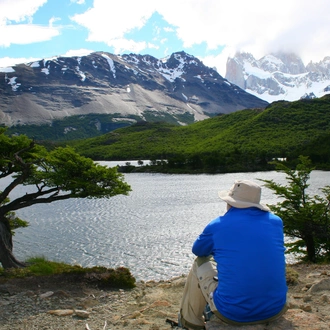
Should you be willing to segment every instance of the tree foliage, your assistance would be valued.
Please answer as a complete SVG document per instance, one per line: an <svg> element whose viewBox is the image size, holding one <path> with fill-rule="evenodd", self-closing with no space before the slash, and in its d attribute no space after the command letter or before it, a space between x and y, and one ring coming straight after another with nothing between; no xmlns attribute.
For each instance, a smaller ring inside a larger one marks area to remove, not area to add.
<svg viewBox="0 0 330 330"><path fill-rule="evenodd" d="M328 146L330 142L330 94L321 98L308 101L304 100L292 102L274 102L265 109L248 109L208 119L185 126L176 126L165 123L138 123L129 127L121 128L101 136L81 141L71 142L78 152L93 159L102 160L165 159L171 161L172 169L179 163L181 170L219 173L223 172L268 170L274 168L269 165L269 161L275 158L285 158L289 161L296 160L299 155L309 156L313 163L320 169L330 169L330 154Z"/></svg>
<svg viewBox="0 0 330 330"><path fill-rule="evenodd" d="M60 147L48 152L44 147L36 144L24 135L9 137L4 134L5 129L0 129L0 179L7 179L0 181L0 261L4 268L13 267L19 267L23 265L12 254L12 231L27 224L15 216L13 212L22 208L41 203L46 203L73 198L108 198L120 194L127 194L130 190L130 186L124 182L122 174L118 173L116 168L110 168L97 164L91 159L81 156L70 147ZM30 185L26 193L12 200L8 199L11 192L17 187Z"/></svg>
<svg viewBox="0 0 330 330"><path fill-rule="evenodd" d="M285 173L288 185L282 185L277 183L272 180L264 180L265 186L274 191L277 196L282 200L275 205L270 206L271 210L282 218L284 225L284 233L289 237L294 238L293 242L288 244L288 252L297 252L302 253L304 259L313 262L317 262L325 259L330 260L330 186L326 186L321 189L323 196L316 195L310 196L307 191L309 186L310 173L313 169L310 159L304 156L300 156L296 169L292 170L281 163L277 162L276 167L277 170Z"/></svg>

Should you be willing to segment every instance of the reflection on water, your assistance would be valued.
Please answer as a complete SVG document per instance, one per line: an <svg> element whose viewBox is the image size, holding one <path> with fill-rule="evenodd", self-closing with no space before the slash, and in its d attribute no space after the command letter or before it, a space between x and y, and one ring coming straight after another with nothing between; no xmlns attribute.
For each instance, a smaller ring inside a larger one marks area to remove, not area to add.
<svg viewBox="0 0 330 330"><path fill-rule="evenodd" d="M50 259L87 266L100 265L110 267L127 266L138 280L165 279L188 273L194 257L191 252L192 243L208 222L225 212L225 203L220 201L217 194L219 190L229 189L235 179L267 179L272 178L277 182L284 182L284 175L276 172L259 172L255 173L242 173L218 175L172 175L139 173L125 174L125 178L133 190L129 196L118 196L108 199L73 199L41 205L36 205L17 211L17 215L30 222L30 227L18 229L14 238L14 253L18 258L25 259L31 256L42 255ZM316 189L330 183L330 177L328 172L314 171L312 175L313 193L321 194ZM264 188L262 203L276 203L276 198L268 189ZM30 187L23 187L17 194L21 195Z"/></svg>

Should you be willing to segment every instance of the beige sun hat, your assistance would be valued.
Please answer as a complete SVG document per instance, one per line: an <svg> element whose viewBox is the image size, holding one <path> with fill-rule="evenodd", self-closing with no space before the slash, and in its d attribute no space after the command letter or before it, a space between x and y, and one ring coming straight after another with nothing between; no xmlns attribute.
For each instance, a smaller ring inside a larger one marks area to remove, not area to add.
<svg viewBox="0 0 330 330"><path fill-rule="evenodd" d="M256 207L264 211L270 211L270 209L265 205L260 204L261 194L261 187L257 184L252 181L248 180L237 180L234 184L229 191L220 191L218 194L220 198L230 205L237 208L241 208Z"/></svg>

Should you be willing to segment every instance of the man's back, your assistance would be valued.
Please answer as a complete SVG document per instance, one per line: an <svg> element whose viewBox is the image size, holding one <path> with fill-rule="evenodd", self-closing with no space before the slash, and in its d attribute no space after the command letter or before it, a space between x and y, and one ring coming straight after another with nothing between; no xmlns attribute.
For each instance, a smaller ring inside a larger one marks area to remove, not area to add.
<svg viewBox="0 0 330 330"><path fill-rule="evenodd" d="M241 209L232 207L225 215L218 218L210 223L196 241L193 247L193 252L199 256L213 255L217 265L219 283L214 293L214 302L219 312L226 317L237 322L251 322L268 318L280 312L285 303L287 288L285 278L285 267L283 233L283 227L281 219L270 212L266 212L254 207Z"/></svg>

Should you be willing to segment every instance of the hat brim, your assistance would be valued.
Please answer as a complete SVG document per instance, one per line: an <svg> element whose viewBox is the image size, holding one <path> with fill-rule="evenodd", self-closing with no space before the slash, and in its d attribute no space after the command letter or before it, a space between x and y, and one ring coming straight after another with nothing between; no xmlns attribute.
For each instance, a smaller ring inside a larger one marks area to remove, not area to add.
<svg viewBox="0 0 330 330"><path fill-rule="evenodd" d="M228 195L229 193L229 191L219 191L218 194L220 198L221 199L230 205L237 208L243 208L256 207L264 211L270 211L269 207L268 207L265 205L247 202L235 199Z"/></svg>

